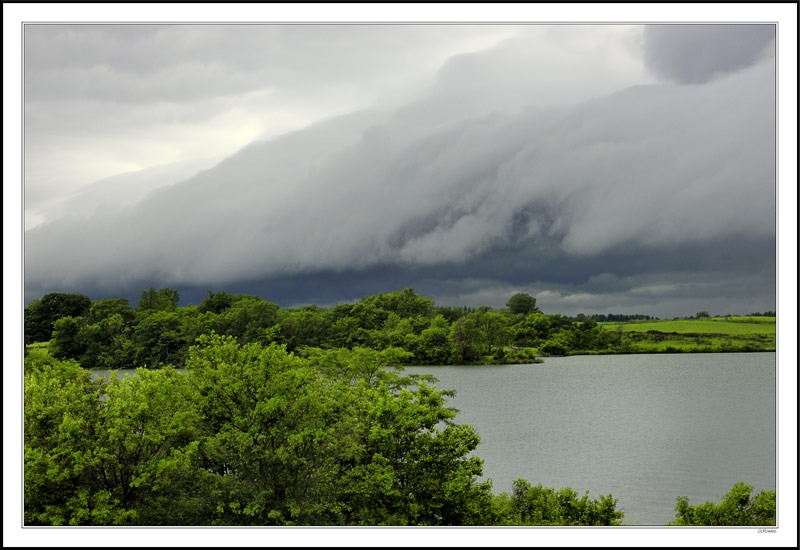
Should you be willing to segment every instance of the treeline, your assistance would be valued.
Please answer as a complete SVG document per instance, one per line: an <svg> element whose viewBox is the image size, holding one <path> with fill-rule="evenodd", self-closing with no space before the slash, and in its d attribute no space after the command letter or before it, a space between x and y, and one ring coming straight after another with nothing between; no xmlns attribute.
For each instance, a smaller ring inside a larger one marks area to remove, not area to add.
<svg viewBox="0 0 800 550"><path fill-rule="evenodd" d="M651 316L639 314L617 314L614 313L610 314L593 314L589 316L596 322L626 322L638 320L650 320L655 318Z"/></svg>
<svg viewBox="0 0 800 550"><path fill-rule="evenodd" d="M310 349L349 349L365 348L380 351L395 347L407 352L402 361L415 364L455 364L533 362L537 355L563 355L580 352L628 352L631 344L622 341L620 334L602 329L593 318L582 315L573 318L557 314L547 315L538 310L535 297L522 293L514 294L503 309L436 306L430 298L419 296L411 289L366 297L354 304L343 304L326 308L313 305L296 308L282 308L257 296L210 291L199 305L178 307L179 295L173 288L143 290L135 308L125 298L93 300L81 294L51 293L29 303L25 310L25 338L28 343L50 341L50 351L57 359L75 359L84 367L92 369L113 369L143 366L153 368L167 365L184 366L189 348L203 335L215 334L235 337L240 343L281 344L290 352L303 353Z"/></svg>
<svg viewBox="0 0 800 550"><path fill-rule="evenodd" d="M611 494L592 499L567 487L556 490L517 480L510 494L493 495L491 481L480 481L483 461L472 454L480 440L472 427L454 423L456 412L444 403L450 392L435 389L430 376L408 376L386 368L400 350L319 350L306 359L287 352L282 345L240 344L233 337L201 336L188 353L185 374L169 367L157 370L140 369L136 376L97 378L73 360L56 360L44 350L33 349L25 359L25 421L24 517L25 525L173 525L177 526L362 525L618 525L624 517Z"/></svg>
<svg viewBox="0 0 800 550"><path fill-rule="evenodd" d="M717 315L713 315L706 311L700 311L695 314L683 317L676 317L673 319L706 319L714 317L722 318L726 318L737 317L737 315L731 314ZM762 313L760 312L754 312L747 315L749 317L775 317L776 313L773 311L766 311Z"/></svg>

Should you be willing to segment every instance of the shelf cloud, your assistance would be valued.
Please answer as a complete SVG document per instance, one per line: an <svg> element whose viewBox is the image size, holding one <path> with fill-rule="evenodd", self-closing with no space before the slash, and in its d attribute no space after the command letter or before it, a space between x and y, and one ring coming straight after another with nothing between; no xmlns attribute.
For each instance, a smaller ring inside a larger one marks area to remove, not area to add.
<svg viewBox="0 0 800 550"><path fill-rule="evenodd" d="M212 103L220 112L248 104L248 95L268 88L260 113L272 112L293 96L316 114L290 132L263 135L213 165L182 167L177 180L126 179L140 194L106 193L101 200L86 192L79 197L94 208L42 208L38 224L25 232L25 299L50 291L73 289L97 296L135 295L149 285L178 287L185 299L202 296L207 288L250 291L283 305L345 301L409 286L443 304L502 306L514 291L531 292L553 313L626 311L659 315L688 314L700 309L737 313L775 308L775 67L773 26L540 26L482 29L471 44L464 28L450 38L464 50L445 57L417 87L399 94L386 66L400 66L411 80L413 62L394 51L402 38L440 46L449 30L411 26L398 28L325 26L220 28L40 28L26 40L26 66L32 89L25 116L34 119L32 144L53 147L60 130L39 118L67 102L78 102L87 109L114 112L123 104L142 104L143 118L167 111L162 102L179 105L173 115L186 123ZM323 117L310 88L335 95L360 83L374 91L357 97L361 105L338 104ZM48 57L44 47L69 36L74 49ZM93 44L112 44L104 65L91 64ZM127 123L138 139L147 140L143 129L132 114ZM374 45L357 63L347 55ZM60 91L48 85L56 76L66 83ZM330 47L330 61L319 54Z"/></svg>

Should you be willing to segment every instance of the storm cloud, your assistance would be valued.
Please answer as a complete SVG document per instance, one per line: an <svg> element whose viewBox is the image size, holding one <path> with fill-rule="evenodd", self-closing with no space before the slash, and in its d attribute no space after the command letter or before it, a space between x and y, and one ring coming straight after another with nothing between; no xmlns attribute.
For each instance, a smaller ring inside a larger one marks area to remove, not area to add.
<svg viewBox="0 0 800 550"><path fill-rule="evenodd" d="M716 24L660 25L646 25L644 33L644 48L646 61L658 74L668 79L683 83L700 83L705 82L716 76L743 68L753 63L761 57L774 55L774 51L765 51L770 47L774 50L775 26L768 24Z"/></svg>
<svg viewBox="0 0 800 550"><path fill-rule="evenodd" d="M254 292L283 305L339 302L409 286L445 305L501 305L516 291L532 292L546 311L568 313L621 311L662 315L690 314L702 309L720 313L746 313L775 307L775 60L768 45L775 35L772 26L672 26L620 27L540 25L516 31L493 46L451 56L434 72L429 84L401 100L364 102L363 108L320 120L288 133L258 139L214 165L180 174L169 186L144 174L133 196L83 194L92 208L65 208L25 233L25 290L27 300L48 291L74 289L98 296L133 294L150 285L180 288L185 299L200 299L206 288ZM211 52L225 41L215 27L185 30L178 49L150 64L121 48L109 50L107 69L75 61L107 89L85 91L76 80L62 92L78 98L119 94L119 102L149 102L154 97L207 101L212 96L263 90L268 74L281 94L308 93L316 78L332 89L355 78L361 62L380 67L379 48L362 61L341 64L332 75L312 47L299 55L304 71L290 71L276 61L293 43L330 43L335 56L372 40L382 44L401 38L384 27L357 27L357 37L336 26L295 28L289 41L280 26L253 27L250 42L224 46L244 53L233 65L209 53L209 63L224 73L210 73L206 90L182 89L182 56L202 45ZM111 42L144 40L153 52L170 36L165 30L132 27ZM160 89L138 89L136 74L165 74ZM37 102L55 100L60 92L35 85ZM119 79L107 71L117 63L129 70ZM264 57L243 50L259 40ZM80 32L74 38L78 52L87 36ZM48 74L45 65L37 66L32 78ZM54 71L68 59L50 59Z"/></svg>

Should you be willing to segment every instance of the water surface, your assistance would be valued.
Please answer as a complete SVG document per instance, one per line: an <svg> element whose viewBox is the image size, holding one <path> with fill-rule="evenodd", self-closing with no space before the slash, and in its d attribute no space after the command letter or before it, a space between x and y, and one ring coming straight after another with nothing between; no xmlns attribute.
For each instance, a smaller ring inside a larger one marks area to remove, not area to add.
<svg viewBox="0 0 800 550"><path fill-rule="evenodd" d="M484 476L493 480L495 492L511 491L511 482L519 477L554 488L569 486L582 493L588 489L592 498L610 493L619 499L618 508L626 513L625 524L663 525L674 519L675 496L688 496L690 504L719 499L740 479L758 490L775 488L776 456L775 353L735 353L727 354L676 354L566 357L545 359L542 365L407 367L405 373L431 373L439 379L439 387L458 391L451 404L461 410L456 421L473 425L483 440L475 453L484 460Z"/></svg>

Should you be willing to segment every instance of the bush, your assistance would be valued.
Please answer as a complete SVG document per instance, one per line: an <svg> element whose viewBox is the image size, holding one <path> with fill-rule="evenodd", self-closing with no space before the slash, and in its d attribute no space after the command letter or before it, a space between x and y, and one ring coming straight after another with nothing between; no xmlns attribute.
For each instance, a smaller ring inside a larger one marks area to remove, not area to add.
<svg viewBox="0 0 800 550"><path fill-rule="evenodd" d="M588 490L580 499L577 492L568 487L557 490L539 485L533 486L525 480L517 479L513 484L513 492L511 496L506 493L495 497L493 504L496 525L608 526L620 524L625 514L616 510L617 500L610 495L602 495L597 499L589 499Z"/></svg>
<svg viewBox="0 0 800 550"><path fill-rule="evenodd" d="M686 526L766 526L775 525L776 515L776 490L762 490L759 494L750 496L754 488L740 481L735 484L731 490L727 492L718 505L710 501L692 506L689 505L687 497L683 496L676 498L676 520L668 524Z"/></svg>
<svg viewBox="0 0 800 550"><path fill-rule="evenodd" d="M190 353L185 374L170 368L153 371L139 369L136 376L96 378L73 361L60 361L34 349L25 362L25 524L32 525L481 525L491 521L491 482L480 482L483 461L471 455L480 439L471 426L454 424L456 412L444 404L446 395L418 377L405 382L398 375L379 368L403 350L354 350L348 353L300 358L278 345L239 344L234 338L214 336L202 337Z"/></svg>

